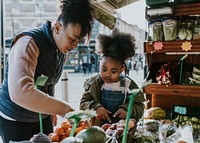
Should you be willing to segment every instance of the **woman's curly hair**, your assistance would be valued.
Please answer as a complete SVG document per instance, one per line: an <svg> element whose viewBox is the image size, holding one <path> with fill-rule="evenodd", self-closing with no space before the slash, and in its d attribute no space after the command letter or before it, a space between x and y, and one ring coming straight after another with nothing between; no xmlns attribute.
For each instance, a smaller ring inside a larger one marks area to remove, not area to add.
<svg viewBox="0 0 200 143"><path fill-rule="evenodd" d="M57 21L62 21L65 26L69 24L70 23L77 24L78 22L81 26L82 31L81 32L81 37L85 37L86 35L90 35L91 33L92 28L94 23L94 17L93 15L94 11L92 7L91 6L90 0L59 0L58 3L57 8L58 12L58 16L56 20Z"/></svg>
<svg viewBox="0 0 200 143"><path fill-rule="evenodd" d="M125 33L120 33L118 29L116 27L112 32L112 34L111 35L107 35L101 34L97 37L96 46L96 48L97 54L101 54L103 56L110 56L110 57L118 60L122 63L124 63L127 59L132 57L133 55L134 57L136 47L135 46L135 39L131 34Z"/></svg>

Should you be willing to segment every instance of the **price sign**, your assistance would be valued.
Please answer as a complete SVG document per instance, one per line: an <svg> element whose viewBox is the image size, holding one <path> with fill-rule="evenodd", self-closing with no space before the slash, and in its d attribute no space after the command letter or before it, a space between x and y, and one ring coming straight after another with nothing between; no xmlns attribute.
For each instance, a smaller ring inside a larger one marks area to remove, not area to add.
<svg viewBox="0 0 200 143"><path fill-rule="evenodd" d="M161 42L155 42L153 46L154 48L154 50L162 50L163 48L163 43Z"/></svg>
<svg viewBox="0 0 200 143"><path fill-rule="evenodd" d="M186 115L187 111L187 108L186 107L176 106L174 108L174 112L179 114Z"/></svg>

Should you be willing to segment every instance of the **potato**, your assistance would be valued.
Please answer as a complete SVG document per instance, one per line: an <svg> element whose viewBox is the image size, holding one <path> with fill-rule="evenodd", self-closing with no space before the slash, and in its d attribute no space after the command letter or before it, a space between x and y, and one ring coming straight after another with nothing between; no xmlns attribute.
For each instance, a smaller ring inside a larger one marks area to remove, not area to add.
<svg viewBox="0 0 200 143"><path fill-rule="evenodd" d="M117 128L117 124L113 123L110 127L110 129L115 130Z"/></svg>
<svg viewBox="0 0 200 143"><path fill-rule="evenodd" d="M119 123L117 126L117 130L119 128L125 128L125 123L121 124L123 123Z"/></svg>
<svg viewBox="0 0 200 143"><path fill-rule="evenodd" d="M122 119L117 123L121 124L125 124L127 122L123 119Z"/></svg>
<svg viewBox="0 0 200 143"><path fill-rule="evenodd" d="M130 120L128 126L128 130L132 129L135 125L135 122L132 120Z"/></svg>
<svg viewBox="0 0 200 143"><path fill-rule="evenodd" d="M105 131L112 125L108 123L106 123L102 125L101 128Z"/></svg>
<svg viewBox="0 0 200 143"><path fill-rule="evenodd" d="M166 124L172 124L172 121L168 119L166 119L161 123Z"/></svg>
<svg viewBox="0 0 200 143"><path fill-rule="evenodd" d="M117 131L116 132L118 136L121 136L123 134L124 130L124 128L117 128Z"/></svg>
<svg viewBox="0 0 200 143"><path fill-rule="evenodd" d="M108 135L110 135L115 131L113 130L110 128L109 128L104 132Z"/></svg>

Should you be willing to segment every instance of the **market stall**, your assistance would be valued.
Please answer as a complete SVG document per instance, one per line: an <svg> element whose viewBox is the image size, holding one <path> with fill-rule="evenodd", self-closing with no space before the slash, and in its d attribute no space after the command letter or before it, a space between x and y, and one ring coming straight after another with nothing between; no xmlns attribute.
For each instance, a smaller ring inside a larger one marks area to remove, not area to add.
<svg viewBox="0 0 200 143"><path fill-rule="evenodd" d="M192 0L184 1L186 0L170 2L165 0L159 1L153 1L147 0L146 17L148 24L148 35L147 42L144 42L144 49L146 56L148 68L147 75L147 79L152 79L153 83L147 86L144 90L150 103L148 104L148 108L159 107L165 110L167 119L174 121L179 120L175 127L183 128L186 126L192 126L193 140L199 142L199 124L200 112L199 114L200 96L200 64L199 60L200 48L199 44L200 40L200 35L199 31L200 25L199 17L200 11L199 7L200 5L199 1Z"/></svg>
<svg viewBox="0 0 200 143"><path fill-rule="evenodd" d="M200 12L200 2L196 1L179 1L171 2L163 0L161 1L152 1L146 0L147 4L146 13L146 18L148 22L148 37L147 42L144 42L144 50L146 55L148 70L146 74L147 83L140 85L141 88L133 92L129 102L130 108L134 100L134 96L137 92L142 90L146 95L148 100L150 101L142 119L138 121L129 118L132 111L128 110L127 118L111 124L106 123L101 126L93 126L91 123L92 118L96 116L95 110L69 112L58 127L56 127L54 131L47 136L45 136L42 132L30 139L29 143L36 142L51 143L49 142L71 143L142 143L146 142L151 143L200 143L200 112L199 108L200 102L200 64L199 60L200 48L200 22L199 18ZM151 83L147 82L152 79Z"/></svg>

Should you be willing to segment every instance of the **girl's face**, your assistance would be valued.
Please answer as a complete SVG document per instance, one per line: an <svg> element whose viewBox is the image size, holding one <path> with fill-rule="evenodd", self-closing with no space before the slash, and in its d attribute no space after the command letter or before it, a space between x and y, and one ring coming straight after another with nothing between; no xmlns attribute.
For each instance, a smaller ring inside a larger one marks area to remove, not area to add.
<svg viewBox="0 0 200 143"><path fill-rule="evenodd" d="M64 25L58 22L57 21L54 25L53 34L54 39L57 46L60 52L63 52L61 53L66 54L75 48L76 48L81 39L80 35L81 33L81 28L80 24L69 24L66 26L62 26Z"/></svg>
<svg viewBox="0 0 200 143"><path fill-rule="evenodd" d="M110 57L103 56L100 61L100 75L103 80L105 83L109 83L118 82L120 80L119 77L120 73L124 70L124 68L120 62Z"/></svg>

